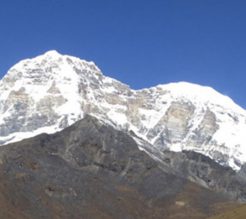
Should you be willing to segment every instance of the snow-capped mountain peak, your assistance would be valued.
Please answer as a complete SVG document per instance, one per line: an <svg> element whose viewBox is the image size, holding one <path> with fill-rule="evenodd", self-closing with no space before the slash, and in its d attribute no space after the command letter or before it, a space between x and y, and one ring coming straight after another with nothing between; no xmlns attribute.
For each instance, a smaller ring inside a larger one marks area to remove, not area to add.
<svg viewBox="0 0 246 219"><path fill-rule="evenodd" d="M214 89L210 87L182 81L183 82L168 83L170 84L160 85L156 86L159 87L164 90L169 90L172 94L175 97L186 98L194 101L198 103L200 102L201 104L208 103L215 105L219 105L223 106L223 107L231 110L236 111L239 113L245 114L245 110L239 106L229 97L225 95L223 95Z"/></svg>
<svg viewBox="0 0 246 219"><path fill-rule="evenodd" d="M122 130L132 131L149 142L162 153L166 150L192 150L207 155L223 165L228 165L235 169L239 169L246 160L246 150L244 146L246 138L243 132L246 128L246 115L245 110L235 104L230 98L223 95L211 88L185 82L172 83L141 90L132 90L126 85L114 79L104 76L99 68L92 62L88 62L75 57L60 54L53 50L32 59L23 60L12 67L0 82L0 143L4 144L20 140L24 138L33 136L43 132L52 133L60 130L72 124L76 121L84 117L84 114L90 114Z"/></svg>
<svg viewBox="0 0 246 219"><path fill-rule="evenodd" d="M40 55L43 56L56 57L61 57L62 56L58 51L54 50L50 50L46 52L45 51L44 55Z"/></svg>

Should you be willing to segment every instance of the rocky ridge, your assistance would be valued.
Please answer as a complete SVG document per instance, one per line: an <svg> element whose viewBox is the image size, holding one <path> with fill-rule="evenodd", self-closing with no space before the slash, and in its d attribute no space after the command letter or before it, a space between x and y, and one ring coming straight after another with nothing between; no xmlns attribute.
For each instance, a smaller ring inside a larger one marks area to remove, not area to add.
<svg viewBox="0 0 246 219"><path fill-rule="evenodd" d="M134 219L163 219L204 219L217 213L215 207L222 205L229 206L231 201L246 199L246 178L242 178L235 172L230 169L221 166L209 158L194 152L169 152L162 158L162 162L157 162L149 157L143 150L150 150L154 149L148 142L118 130L102 121L85 114L85 118L60 132L51 135L43 134L18 142L0 147L0 208L0 218L7 219L27 219L31 218L64 219L90 218L99 219ZM206 181L207 189L198 185Z"/></svg>

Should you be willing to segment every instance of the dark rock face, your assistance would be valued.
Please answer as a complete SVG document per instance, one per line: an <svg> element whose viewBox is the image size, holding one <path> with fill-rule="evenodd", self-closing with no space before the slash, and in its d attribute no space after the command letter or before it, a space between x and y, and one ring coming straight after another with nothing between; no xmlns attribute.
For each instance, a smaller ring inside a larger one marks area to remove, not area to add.
<svg viewBox="0 0 246 219"><path fill-rule="evenodd" d="M202 219L213 213L213 207L217 204L231 199L226 193L227 187L216 182L218 171L212 162L209 166L205 166L212 161L188 152L178 154L172 153L167 153L166 164L157 162L139 149L135 141L125 133L103 124L93 117L87 116L82 120L59 133L52 135L43 134L30 139L6 146L0 147L0 219L37 219L41 218L52 219L105 219L132 219L191 218ZM195 178L194 182L205 181L208 174L210 178L206 185L217 185L221 187L212 186L208 187L218 190L224 188L225 195L216 193L190 182L187 178ZM222 173L223 181L227 175L230 179L232 172L219 169ZM237 189L231 188L234 193Z"/></svg>
<svg viewBox="0 0 246 219"><path fill-rule="evenodd" d="M230 196L232 199L241 201L246 203L246 178L245 169L243 168L238 172L233 171L230 167L224 167L215 162L210 158L198 153L191 151L175 152L169 151L165 151L161 153L156 149L148 145L141 145L150 156L155 157L161 165L163 170L170 173L174 174L187 179L202 186L210 189L217 192L223 193Z"/></svg>

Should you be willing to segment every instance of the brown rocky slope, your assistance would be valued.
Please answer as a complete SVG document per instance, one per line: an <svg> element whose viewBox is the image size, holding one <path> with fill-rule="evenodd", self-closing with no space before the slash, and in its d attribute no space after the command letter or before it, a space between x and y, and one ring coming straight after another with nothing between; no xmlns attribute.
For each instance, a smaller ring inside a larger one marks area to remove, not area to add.
<svg viewBox="0 0 246 219"><path fill-rule="evenodd" d="M232 206L231 202L234 198L229 193L212 191L188 180L186 175L180 176L170 168L164 166L150 157L144 152L139 149L137 144L130 136L107 125L90 116L86 116L84 119L58 133L51 135L44 134L16 143L0 147L0 219L7 219L101 219L204 219L222 211L228 206ZM218 208L223 204L224 208Z"/></svg>

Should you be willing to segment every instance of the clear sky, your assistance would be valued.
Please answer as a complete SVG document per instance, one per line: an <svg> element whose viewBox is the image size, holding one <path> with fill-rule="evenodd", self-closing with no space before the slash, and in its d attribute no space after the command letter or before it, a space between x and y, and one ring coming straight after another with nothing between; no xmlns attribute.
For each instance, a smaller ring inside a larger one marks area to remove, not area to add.
<svg viewBox="0 0 246 219"><path fill-rule="evenodd" d="M235 102L246 108L246 71L246 0L241 0L1 0L0 11L0 76L2 77L13 64L22 59L35 56L54 49L62 53L77 56L83 59L94 61L102 70L104 74L115 78L127 84L136 89L177 81L186 81L210 86L221 92L233 98Z"/></svg>

